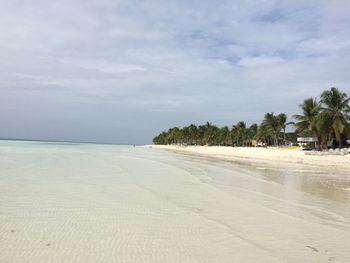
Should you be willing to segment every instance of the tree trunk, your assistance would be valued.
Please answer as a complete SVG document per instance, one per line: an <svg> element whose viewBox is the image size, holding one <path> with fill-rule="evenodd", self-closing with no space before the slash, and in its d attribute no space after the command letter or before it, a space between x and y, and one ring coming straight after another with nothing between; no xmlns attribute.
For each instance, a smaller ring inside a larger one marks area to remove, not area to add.
<svg viewBox="0 0 350 263"><path fill-rule="evenodd" d="M335 132L336 141L337 139L338 141L339 148L342 148L342 139L341 141L342 137L341 139L341 134L337 132Z"/></svg>
<svg viewBox="0 0 350 263"><path fill-rule="evenodd" d="M278 138L276 133L274 137L274 142L275 146L278 146Z"/></svg>
<svg viewBox="0 0 350 263"><path fill-rule="evenodd" d="M317 138L317 142L315 142L315 148L316 150L320 150L320 139L316 131L314 131L313 134L314 138Z"/></svg>

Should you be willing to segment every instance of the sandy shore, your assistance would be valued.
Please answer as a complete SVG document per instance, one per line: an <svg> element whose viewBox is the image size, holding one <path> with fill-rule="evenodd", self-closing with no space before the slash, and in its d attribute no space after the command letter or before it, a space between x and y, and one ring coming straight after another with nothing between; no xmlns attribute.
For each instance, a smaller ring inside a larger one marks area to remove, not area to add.
<svg viewBox="0 0 350 263"><path fill-rule="evenodd" d="M309 155L299 149L267 148L243 147L233 147L211 146L212 147L204 146L187 146L165 145L151 145L152 148L168 150L179 152L189 153L207 156L212 156L224 159L245 159L250 161L277 162L293 164L303 164L321 167L334 167L338 169L350 169L350 154L343 156L321 156Z"/></svg>

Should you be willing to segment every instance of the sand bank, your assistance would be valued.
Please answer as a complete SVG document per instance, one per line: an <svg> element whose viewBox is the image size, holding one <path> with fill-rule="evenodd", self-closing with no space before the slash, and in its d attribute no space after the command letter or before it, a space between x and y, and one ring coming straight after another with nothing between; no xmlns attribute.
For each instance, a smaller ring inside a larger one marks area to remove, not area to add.
<svg viewBox="0 0 350 263"><path fill-rule="evenodd" d="M278 162L285 163L303 164L324 167L333 167L341 169L350 169L350 155L340 156L321 156L309 155L305 152L299 149L277 148L265 148L245 147L241 147L203 146L187 146L165 145L152 145L151 147L158 149L162 149L180 152L197 154L207 156L213 156L225 159L246 159L250 161Z"/></svg>

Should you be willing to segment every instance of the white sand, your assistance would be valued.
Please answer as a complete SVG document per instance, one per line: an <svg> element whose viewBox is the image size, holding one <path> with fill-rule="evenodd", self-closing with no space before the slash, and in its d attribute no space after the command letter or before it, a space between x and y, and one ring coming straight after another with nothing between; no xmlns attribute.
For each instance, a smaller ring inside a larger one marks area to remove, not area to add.
<svg viewBox="0 0 350 263"><path fill-rule="evenodd" d="M169 262L206 263L257 262L261 263L286 262L350 262L350 176L339 174L337 178L327 174L320 176L319 171L289 168L277 169L265 165L249 166L166 152L153 149L125 146L40 144L34 143L0 142L0 263L104 262L163 263Z"/></svg>
<svg viewBox="0 0 350 263"><path fill-rule="evenodd" d="M209 147L205 146L186 146L164 145L153 145L147 147L152 147L158 149L165 149L180 152L193 153L206 156L213 156L226 159L229 158L243 158L252 161L258 161L275 162L273 163L281 162L282 165L288 163L295 163L312 165L318 167L331 167L339 169L350 169L350 154L343 156L333 155L321 156L307 155L306 152L296 149L287 149L251 147L227 147L213 146Z"/></svg>

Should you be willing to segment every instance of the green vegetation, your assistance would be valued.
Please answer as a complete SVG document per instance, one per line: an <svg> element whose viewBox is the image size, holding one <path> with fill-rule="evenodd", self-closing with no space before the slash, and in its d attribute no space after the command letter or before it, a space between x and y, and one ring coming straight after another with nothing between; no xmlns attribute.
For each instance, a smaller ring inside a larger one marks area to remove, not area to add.
<svg viewBox="0 0 350 263"><path fill-rule="evenodd" d="M337 143L341 147L346 140L350 137L350 108L349 104L350 98L344 93L334 87L325 91L321 94L319 102L316 98L310 98L305 100L299 105L302 111L301 114L292 116L297 122L287 122L287 116L283 113L275 115L273 112L266 113L260 125L253 124L248 127L244 121L240 121L231 127L225 126L220 128L208 122L206 124L198 126L194 124L181 128L175 127L161 133L152 140L156 144L206 145L213 146L259 146L271 145L275 146L296 143L297 136L310 136L318 138L318 142L315 146L319 149L325 149ZM286 133L286 126L292 124L295 128L295 132L291 133Z"/></svg>
<svg viewBox="0 0 350 263"><path fill-rule="evenodd" d="M348 98L346 94L334 87L329 90L324 91L321 95L319 103L316 98L310 98L304 101L300 106L302 108L303 114L293 116L297 121L295 124L297 134L302 134L311 135L318 138L319 142L317 145L317 149L326 149L330 146L333 146L333 141L336 141L340 149L347 138L350 138L350 127L349 123L350 117L350 108L349 104L350 98Z"/></svg>

